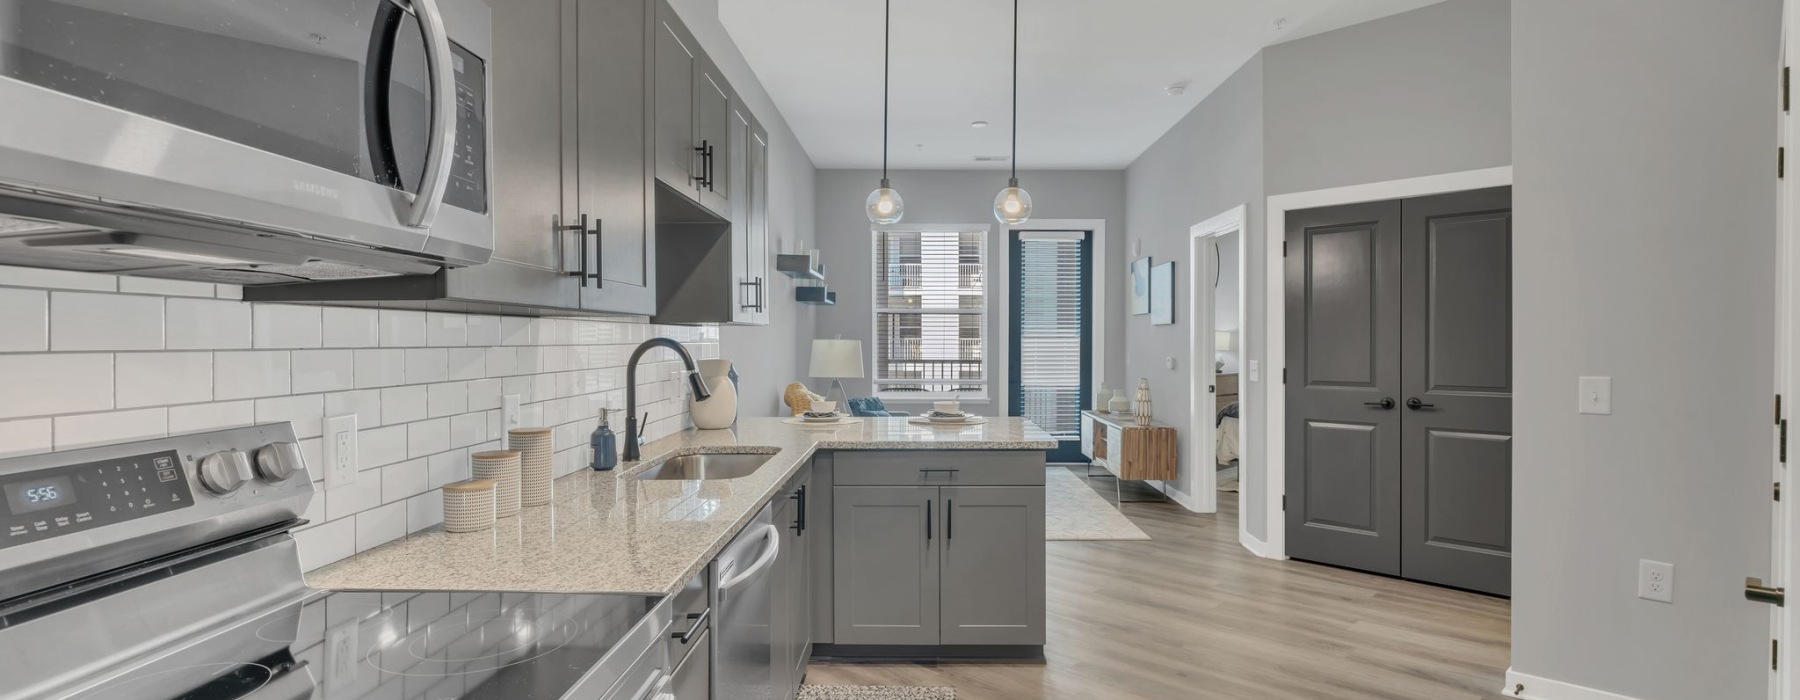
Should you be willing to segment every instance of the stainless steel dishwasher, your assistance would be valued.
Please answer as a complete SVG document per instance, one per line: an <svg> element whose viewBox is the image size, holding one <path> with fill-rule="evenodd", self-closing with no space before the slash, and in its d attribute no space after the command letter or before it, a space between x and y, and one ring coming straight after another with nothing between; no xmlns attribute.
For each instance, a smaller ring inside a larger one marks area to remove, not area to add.
<svg viewBox="0 0 1800 700"><path fill-rule="evenodd" d="M772 617L771 575L780 547L780 532L772 523L772 509L766 505L713 562L712 608L716 621L712 632L714 639L714 698L722 700L766 700L771 697L772 641L770 624Z"/></svg>

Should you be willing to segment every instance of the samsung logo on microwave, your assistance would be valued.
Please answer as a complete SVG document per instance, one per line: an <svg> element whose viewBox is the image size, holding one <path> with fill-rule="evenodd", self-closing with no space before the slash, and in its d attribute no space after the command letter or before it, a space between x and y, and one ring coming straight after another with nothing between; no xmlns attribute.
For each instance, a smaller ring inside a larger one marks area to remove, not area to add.
<svg viewBox="0 0 1800 700"><path fill-rule="evenodd" d="M337 189L318 184L294 180L291 187L295 191L336 200L340 198L340 194Z"/></svg>

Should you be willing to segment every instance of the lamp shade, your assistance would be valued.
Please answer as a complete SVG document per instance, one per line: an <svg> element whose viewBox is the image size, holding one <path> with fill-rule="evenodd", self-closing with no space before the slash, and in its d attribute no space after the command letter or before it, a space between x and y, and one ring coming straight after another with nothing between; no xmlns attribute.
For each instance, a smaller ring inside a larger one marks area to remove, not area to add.
<svg viewBox="0 0 1800 700"><path fill-rule="evenodd" d="M1225 352L1230 350L1232 341L1232 331L1226 330L1215 330L1215 337L1214 342L1216 351Z"/></svg>
<svg viewBox="0 0 1800 700"><path fill-rule="evenodd" d="M819 378L864 378L863 360L860 340L848 339L815 339L812 344L808 376Z"/></svg>

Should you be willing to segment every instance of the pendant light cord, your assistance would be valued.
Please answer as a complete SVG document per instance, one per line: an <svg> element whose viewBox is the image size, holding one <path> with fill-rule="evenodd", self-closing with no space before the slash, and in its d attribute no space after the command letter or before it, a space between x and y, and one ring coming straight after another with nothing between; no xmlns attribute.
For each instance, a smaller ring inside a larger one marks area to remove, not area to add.
<svg viewBox="0 0 1800 700"><path fill-rule="evenodd" d="M1012 156L1009 160L1011 164L1011 177L1016 187L1017 173L1017 165L1016 161L1017 149L1017 122L1018 112L1017 107L1018 97L1018 48L1019 0L1014 0L1013 54L1012 89Z"/></svg>
<svg viewBox="0 0 1800 700"><path fill-rule="evenodd" d="M889 109L890 36L891 32L891 0L884 0L884 52L883 61L884 67L883 74L883 166L882 173L883 187L887 187L888 173Z"/></svg>

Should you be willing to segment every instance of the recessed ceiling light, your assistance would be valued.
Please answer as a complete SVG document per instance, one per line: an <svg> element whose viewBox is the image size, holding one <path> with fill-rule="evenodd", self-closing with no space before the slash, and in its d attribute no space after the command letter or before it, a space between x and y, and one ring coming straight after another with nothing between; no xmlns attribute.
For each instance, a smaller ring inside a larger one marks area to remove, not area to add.
<svg viewBox="0 0 1800 700"><path fill-rule="evenodd" d="M990 125L988 121L982 120L978 120L971 122L970 126L974 128L985 128Z"/></svg>
<svg viewBox="0 0 1800 700"><path fill-rule="evenodd" d="M1165 89L1165 94L1172 96L1177 96L1183 94L1187 88L1189 83L1185 80L1168 85Z"/></svg>

